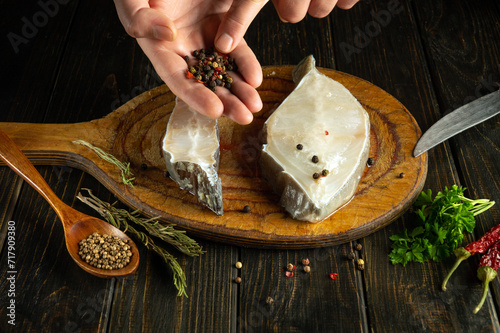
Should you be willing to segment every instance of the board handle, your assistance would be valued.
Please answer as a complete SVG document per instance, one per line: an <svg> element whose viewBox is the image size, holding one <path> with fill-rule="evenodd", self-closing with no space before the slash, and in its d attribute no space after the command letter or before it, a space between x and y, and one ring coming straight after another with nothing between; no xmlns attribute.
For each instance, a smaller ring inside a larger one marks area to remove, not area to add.
<svg viewBox="0 0 500 333"><path fill-rule="evenodd" d="M81 157L82 147L73 143L76 140L83 140L105 149L111 148L108 132L105 128L100 128L100 123L96 121L71 124L50 124L28 123L0 123L0 128L17 146L26 156L33 165L63 165L75 167L81 167L83 162Z"/></svg>
<svg viewBox="0 0 500 333"><path fill-rule="evenodd" d="M104 118L87 122L68 124L9 123L0 123L0 130L4 131L24 154L33 165L49 165L66 166L78 169L91 175L111 191L116 194L123 194L127 187L121 181L120 170L114 165L103 160L94 152L82 145L73 143L77 140L83 140L106 151L112 151L116 132L119 122L116 121L115 112L112 115ZM0 166L5 164L0 158Z"/></svg>

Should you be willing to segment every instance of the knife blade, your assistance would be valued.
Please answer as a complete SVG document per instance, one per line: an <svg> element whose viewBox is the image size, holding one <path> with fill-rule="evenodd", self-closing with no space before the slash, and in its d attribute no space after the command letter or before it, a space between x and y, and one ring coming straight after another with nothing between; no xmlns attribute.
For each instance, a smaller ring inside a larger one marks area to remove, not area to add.
<svg viewBox="0 0 500 333"><path fill-rule="evenodd" d="M413 156L416 157L457 134L482 122L500 113L500 90L498 90L475 100L456 109L439 120L428 129L422 136L417 143L413 152Z"/></svg>

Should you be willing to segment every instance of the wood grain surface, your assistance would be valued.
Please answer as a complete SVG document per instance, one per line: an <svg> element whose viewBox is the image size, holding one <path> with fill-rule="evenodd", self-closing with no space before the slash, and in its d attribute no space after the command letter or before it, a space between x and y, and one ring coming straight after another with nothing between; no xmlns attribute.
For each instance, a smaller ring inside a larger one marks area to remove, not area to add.
<svg viewBox="0 0 500 333"><path fill-rule="evenodd" d="M417 216L409 210L389 225L365 237L330 247L301 249L267 249L228 245L195 237L207 253L193 258L168 248L186 273L188 297L176 297L177 291L172 282L172 271L156 254L140 246L141 263L135 276L119 279L101 279L81 272L66 251L63 230L55 213L41 196L6 166L0 166L0 332L129 332L239 332L378 332L499 332L500 279L491 282L488 299L479 314L472 314L483 290L476 274L479 257L475 256L462 263L455 273L446 292L439 290L442 280L455 261L453 256L441 262L412 263L405 266L391 264L387 255L391 250L390 236L415 226ZM320 67L335 69L367 80L397 98L411 113L423 131L448 112L470 100L498 88L494 82L500 82L500 2L496 0L468 1L420 0L363 0L349 10L336 9L322 20L308 16L296 24L281 22L271 0L257 16L245 35L245 40L262 65L294 65L310 53L314 55ZM125 34L112 1L0 0L4 8L0 13L0 46L0 122L68 124L100 119L139 94L163 84L134 38ZM500 220L500 115L437 146L428 153L428 172L424 187L436 192L454 184L466 186L470 198L488 198L498 203L488 211L476 217L476 232L465 236L464 244L477 239ZM102 201L113 202L118 200L94 175L63 165L68 155L54 154L50 163L42 154L33 154L45 163L37 167L51 187L64 202L85 213L98 214L75 198L82 188L90 188ZM60 4L57 13L47 18L15 53L7 36L12 32L22 37L24 22L43 18L42 4ZM16 224L16 296L10 297L8 231L12 220ZM14 298L16 306L16 326L9 325L8 306ZM365 261L365 270L358 270L355 260L346 259L350 251ZM297 264L294 278L287 278L282 270L289 263ZM303 273L300 262L309 257L311 264L311 274ZM74 154L72 158L82 164L89 161ZM244 264L238 271L233 264L239 260ZM337 281L329 278L331 272L339 273ZM236 276L243 278L241 284L233 283ZM362 251L354 250L357 243L362 244ZM265 303L268 296L273 298L273 304Z"/></svg>
<svg viewBox="0 0 500 333"><path fill-rule="evenodd" d="M253 123L246 126L240 126L224 118L220 120L220 133L221 151L219 173L223 188L224 216L218 216L197 202L196 198L185 191L179 189L177 184L165 176L165 165L161 149L162 140L175 97L166 86L161 86L138 96L104 118L89 122L72 124L26 124L4 123L0 125L37 165L58 163L80 168L95 177L131 208L138 209L149 216L161 216L163 221L173 223L199 236L213 240L253 247L286 248L319 247L342 243L365 236L385 226L401 215L411 204L422 189L427 173L427 154L413 158L412 152L421 132L410 112L392 96L365 80L333 70L321 69L323 73L340 82L350 90L368 112L371 124L370 155L374 162L372 166L367 166L353 199L321 223L313 224L292 219L279 204L279 198L260 175L259 167L260 139L263 123L295 86L291 78L292 66L264 67L264 81L259 91L264 103L264 109L257 114ZM135 179L133 188L122 184L118 168L106 162L85 147L75 144L74 140L84 140L112 154L120 160L131 164ZM246 204L252 208L249 213L242 212Z"/></svg>

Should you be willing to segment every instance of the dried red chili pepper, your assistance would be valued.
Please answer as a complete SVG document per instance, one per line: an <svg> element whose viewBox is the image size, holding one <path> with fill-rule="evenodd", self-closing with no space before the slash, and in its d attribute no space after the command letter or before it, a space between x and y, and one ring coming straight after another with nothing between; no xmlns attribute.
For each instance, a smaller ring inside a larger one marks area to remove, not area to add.
<svg viewBox="0 0 500 333"><path fill-rule="evenodd" d="M500 239L500 224L495 226L485 233L479 240L469 244L464 248L473 255L476 253L483 253L487 251L489 247L495 243Z"/></svg>
<svg viewBox="0 0 500 333"><path fill-rule="evenodd" d="M442 285L442 290L446 290L446 286L447 282L453 273L455 271L462 261L477 253L485 253L496 241L500 240L500 224L493 227L488 231L478 240L469 244L465 247L461 247L456 249L454 253L457 259L454 265L451 269L448 274L445 278Z"/></svg>
<svg viewBox="0 0 500 333"><path fill-rule="evenodd" d="M473 313L477 313L481 308L486 298L488 292L489 284L492 281L496 278L498 268L500 268L500 240L488 249L486 254L482 256L480 262L479 267L477 271L477 276L483 283L483 293L481 299L479 303L474 310Z"/></svg>

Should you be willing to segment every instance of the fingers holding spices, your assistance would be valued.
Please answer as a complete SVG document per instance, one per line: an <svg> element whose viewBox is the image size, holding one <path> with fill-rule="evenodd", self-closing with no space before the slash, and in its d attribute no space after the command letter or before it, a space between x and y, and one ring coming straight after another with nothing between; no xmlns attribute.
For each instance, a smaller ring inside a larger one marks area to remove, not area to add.
<svg viewBox="0 0 500 333"><path fill-rule="evenodd" d="M240 79L237 75L235 75L231 91L245 106L251 113L255 113L260 111L262 109L263 105L261 98L256 89L244 81Z"/></svg>
<svg viewBox="0 0 500 333"><path fill-rule="evenodd" d="M186 54L185 59L189 64L186 74L187 78L208 88L215 93L220 99L224 107L224 115L241 124L247 124L251 122L253 118L252 113L260 111L262 104L260 97L255 88L247 83L238 72L239 68L240 59L236 62L232 56L218 52L211 48L195 50L190 54L196 59L196 63L191 62L190 56ZM255 57L250 51L250 61L253 60L258 63ZM260 71L260 66L257 67Z"/></svg>
<svg viewBox="0 0 500 333"><path fill-rule="evenodd" d="M196 66L186 65L186 56L189 63L195 63L188 53L182 56L173 51L167 49L164 42L146 38L139 38L138 43L151 61L156 71L176 96L183 100L194 110L211 118L217 118L224 115L240 124L249 124L253 119L252 113L260 111L262 107L262 102L258 93L245 79L236 72L232 72L227 78L232 80L225 82L230 84L230 90L221 84L217 87L212 87L207 84L216 82L207 82L205 78L197 79L198 75L205 76L209 72L219 70L219 64L214 65L215 54L210 51L204 51L208 57L213 58L211 62L212 70L207 68L208 72L205 72L205 67L211 65L203 63L199 65L199 58ZM257 82L262 75L261 68L253 53L245 55L245 50L238 49L242 52L234 52L238 54L243 54L242 57L254 62L258 65L243 66L245 72L258 69L257 79L252 79ZM223 65L227 55L223 55L220 61ZM241 63L239 58L236 63Z"/></svg>
<svg viewBox="0 0 500 333"><path fill-rule="evenodd" d="M239 84L234 84L232 89L233 93L232 93L225 89L218 89L216 92L217 95L221 100L224 106L224 110L223 114L230 119L242 125L245 125L251 123L253 119L253 115L252 113L257 111L251 111L247 105L235 94L239 91L247 91L250 95L252 92L252 90L258 95L256 91L251 87L247 85L244 88L244 82Z"/></svg>
<svg viewBox="0 0 500 333"><path fill-rule="evenodd" d="M235 60L238 66L238 72L242 77L251 87L256 88L262 84L263 76L262 72L262 68L257 58L254 53L248 45L244 39L242 39L238 46L234 50L231 55Z"/></svg>
<svg viewBox="0 0 500 333"><path fill-rule="evenodd" d="M252 21L269 0L216 0L212 1L196 0L181 6L174 0L114 0L119 17L128 34L135 37L157 72L174 94L186 102L192 109L211 118L217 118L224 115L241 124L249 124L253 118L252 113L258 112L263 106L259 95L255 89L262 83L263 78L262 69L254 53L246 43L243 37ZM303 19L308 12L315 17L324 17L337 5L342 8L348 8L359 0L273 0L278 13L282 19L292 22L297 22ZM191 52L197 48L204 50L212 50L206 59L196 59L196 66L191 65Z"/></svg>
<svg viewBox="0 0 500 333"><path fill-rule="evenodd" d="M161 42L152 39L142 38L137 41L150 60L158 74L174 94L187 103L190 107L198 112L211 118L218 118L223 115L224 106L218 96L212 93L209 89L193 80L186 79L186 62L183 57L172 51L165 49Z"/></svg>
<svg viewBox="0 0 500 333"><path fill-rule="evenodd" d="M197 84L193 82L188 83L189 86L184 89L177 91L177 89L171 89L174 94L183 100L193 109L201 114L214 119L218 118L222 116L225 108L224 104L217 95L216 95L204 86Z"/></svg>
<svg viewBox="0 0 500 333"><path fill-rule="evenodd" d="M176 39L177 35L177 30L174 22L159 10L155 9L149 7L149 1L114 0L119 18L127 33L134 38L152 38L160 40L172 41Z"/></svg>
<svg viewBox="0 0 500 333"><path fill-rule="evenodd" d="M230 55L222 55L222 57L229 57L230 62L234 66L226 67L227 73L231 79L230 88L226 89L228 86L223 85L224 88L217 88L215 92L222 102L224 111L223 114L232 120L242 125L249 124L253 119L253 114L261 110L263 106L260 96L255 88L259 86L262 82L262 68L253 52L246 43L243 38L240 43Z"/></svg>

